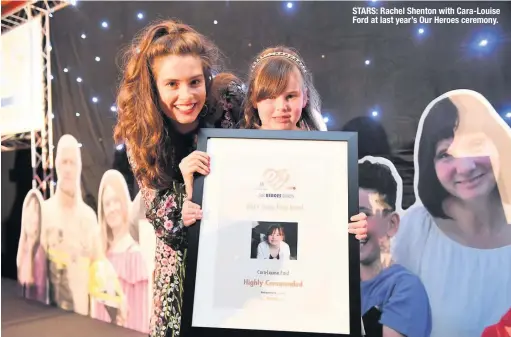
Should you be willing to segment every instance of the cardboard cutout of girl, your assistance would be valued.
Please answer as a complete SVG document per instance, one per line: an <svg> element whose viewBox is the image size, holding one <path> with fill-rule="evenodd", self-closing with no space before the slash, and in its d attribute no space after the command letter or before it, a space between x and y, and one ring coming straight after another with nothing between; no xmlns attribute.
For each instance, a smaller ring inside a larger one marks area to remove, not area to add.
<svg viewBox="0 0 511 337"><path fill-rule="evenodd" d="M23 296L29 299L47 303L47 254L41 242L42 220L42 209L43 197L41 193L38 189L32 189L27 194L23 203L22 214L21 233L18 248L17 259L18 283L22 286Z"/></svg>
<svg viewBox="0 0 511 337"><path fill-rule="evenodd" d="M148 307L149 285L149 272L142 253L138 244L133 238L130 233L129 211L131 206L131 202L127 185L123 176L118 170L109 170L104 173L101 181L98 196L98 220L101 232L101 247L106 261L97 260L95 272L102 275L98 275L93 295L96 300L92 317L145 333L149 333L149 311Z"/></svg>

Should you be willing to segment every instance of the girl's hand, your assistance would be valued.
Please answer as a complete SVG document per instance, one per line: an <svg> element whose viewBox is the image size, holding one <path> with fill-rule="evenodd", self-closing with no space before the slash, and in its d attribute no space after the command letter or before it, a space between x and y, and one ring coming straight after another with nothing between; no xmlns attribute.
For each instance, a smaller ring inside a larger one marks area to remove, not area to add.
<svg viewBox="0 0 511 337"><path fill-rule="evenodd" d="M348 232L351 234L355 234L355 237L359 240L365 240L367 237L367 215L364 213L360 213L356 215L351 217L350 220L353 222L350 222L348 228Z"/></svg>
<svg viewBox="0 0 511 337"><path fill-rule="evenodd" d="M202 219L202 212L201 207L197 204L194 203L189 200L185 200L183 204L182 212L182 216L183 224L187 227L192 225L193 224L198 220Z"/></svg>

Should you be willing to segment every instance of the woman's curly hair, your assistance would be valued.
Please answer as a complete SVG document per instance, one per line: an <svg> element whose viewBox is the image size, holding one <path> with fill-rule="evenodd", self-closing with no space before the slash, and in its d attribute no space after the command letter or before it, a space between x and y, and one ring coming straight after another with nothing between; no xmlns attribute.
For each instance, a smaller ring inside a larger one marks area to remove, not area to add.
<svg viewBox="0 0 511 337"><path fill-rule="evenodd" d="M202 110L207 113L207 120L214 117L210 115L208 105L213 105L214 101L211 97L211 90L215 85L212 79L212 74L219 71L222 56L216 45L207 38L189 26L174 20L166 20L151 24L138 34L124 55L125 59L124 70L117 98L118 119L114 129L114 138L117 143L125 143L134 175L141 186L159 189L170 185L172 181L176 179L176 171L169 168L176 166L175 150L186 146L188 142L173 133L167 117L163 113L158 102L158 92L152 70L152 66L155 59L160 56L171 55L192 55L200 57L202 61L206 85L206 92L209 103ZM236 76L219 74L220 79L230 76L237 81Z"/></svg>
<svg viewBox="0 0 511 337"><path fill-rule="evenodd" d="M234 128L242 121L242 107L246 93L243 82L233 74L227 73L221 73L214 77L211 86L211 94L209 95L207 103L209 108L208 121L218 128Z"/></svg>

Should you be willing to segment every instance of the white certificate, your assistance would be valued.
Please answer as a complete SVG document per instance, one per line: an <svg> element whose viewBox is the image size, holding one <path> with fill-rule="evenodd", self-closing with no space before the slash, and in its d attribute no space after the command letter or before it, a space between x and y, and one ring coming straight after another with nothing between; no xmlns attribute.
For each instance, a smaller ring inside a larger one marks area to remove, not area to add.
<svg viewBox="0 0 511 337"><path fill-rule="evenodd" d="M336 334L349 336L352 332L351 326L350 271L347 225L348 213L348 142L323 140L220 138L209 137L206 148L211 160L211 173L203 180L202 195L203 218L201 222L196 257L193 308L190 327ZM357 317L360 322L360 310Z"/></svg>

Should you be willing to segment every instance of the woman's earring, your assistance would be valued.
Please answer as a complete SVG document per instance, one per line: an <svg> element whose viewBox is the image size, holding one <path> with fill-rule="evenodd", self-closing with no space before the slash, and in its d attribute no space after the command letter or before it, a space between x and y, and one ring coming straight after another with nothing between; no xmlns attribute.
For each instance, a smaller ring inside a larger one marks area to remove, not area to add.
<svg viewBox="0 0 511 337"><path fill-rule="evenodd" d="M199 115L200 117L204 117L208 115L209 110L207 104L204 104L203 109L201 111Z"/></svg>

